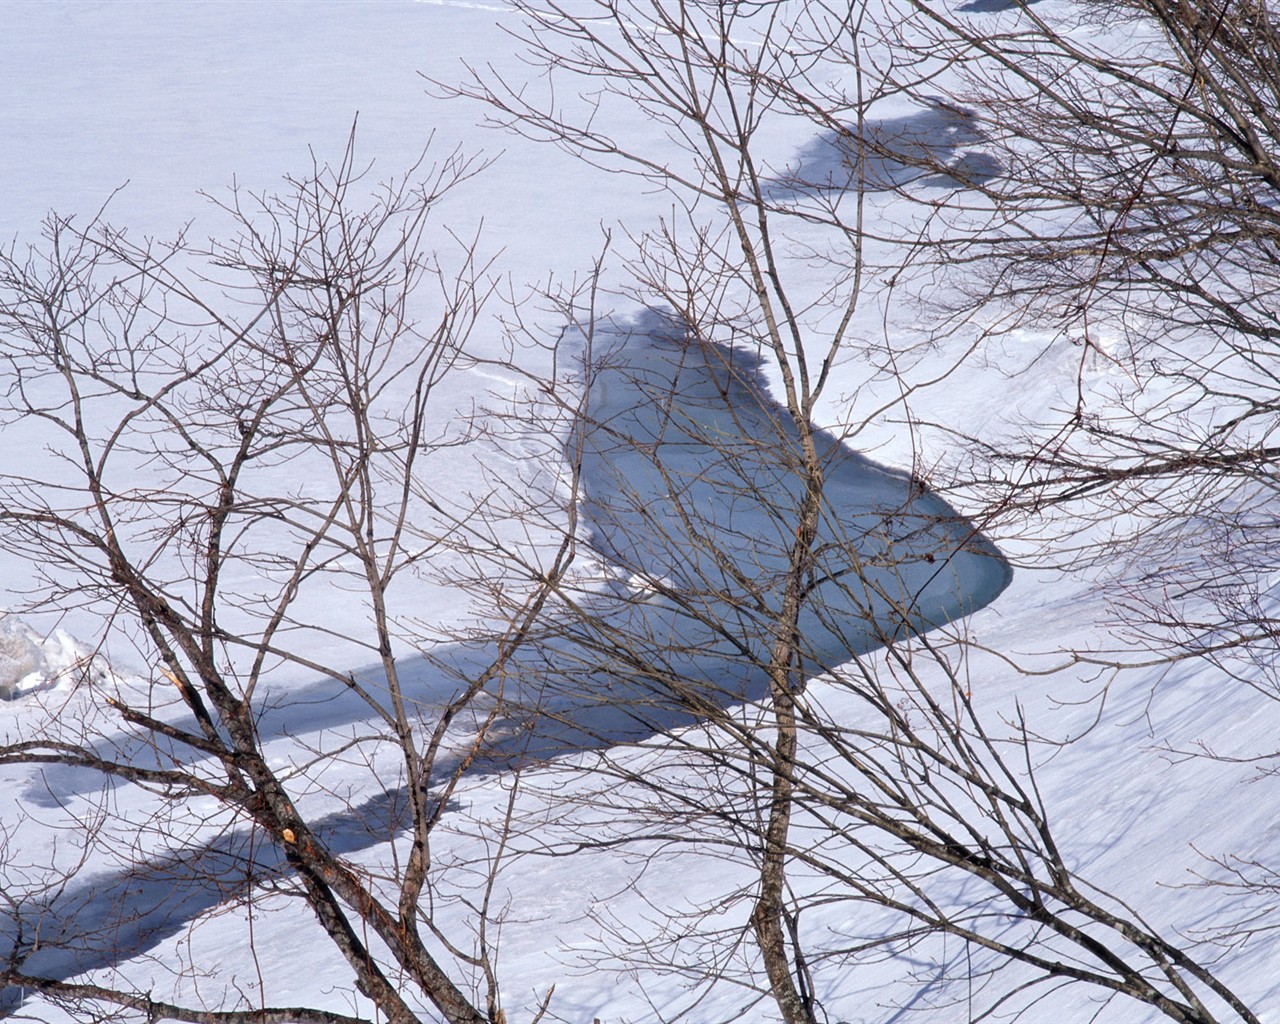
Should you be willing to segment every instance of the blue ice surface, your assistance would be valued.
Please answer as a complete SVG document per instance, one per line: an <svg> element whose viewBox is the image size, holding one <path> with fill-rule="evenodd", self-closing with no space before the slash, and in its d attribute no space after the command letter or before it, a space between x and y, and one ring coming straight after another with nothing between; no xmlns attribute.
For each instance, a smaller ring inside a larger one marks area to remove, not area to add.
<svg viewBox="0 0 1280 1024"><path fill-rule="evenodd" d="M775 617L792 553L805 484L799 431L789 412L770 396L758 354L711 343L691 343L678 323L651 310L630 322L594 332L587 412L581 425L583 508L592 546L609 562L640 578L661 581L659 608L679 606L684 618L720 624L747 613L763 631ZM881 466L821 429L813 431L823 474L821 523L816 541L817 565L800 621L812 668L829 668L887 642L939 626L990 603L1011 580L1009 565L989 539L910 474ZM687 645L702 651L714 642L694 625ZM636 606L652 615L653 601Z"/></svg>

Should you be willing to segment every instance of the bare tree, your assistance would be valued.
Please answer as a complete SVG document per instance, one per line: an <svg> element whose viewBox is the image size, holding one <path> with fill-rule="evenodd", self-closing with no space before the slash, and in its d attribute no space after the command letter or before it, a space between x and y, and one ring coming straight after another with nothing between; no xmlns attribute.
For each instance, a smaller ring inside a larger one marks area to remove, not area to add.
<svg viewBox="0 0 1280 1024"><path fill-rule="evenodd" d="M1106 572L1118 623L1115 660L1202 658L1229 686L1253 688L1266 702L1277 699L1275 489L1277 457L1277 190L1280 186L1279 37L1274 3L1227 0L1204 5L1151 0L1080 5L1069 15L1014 3L994 35L989 18L948 14L929 4L915 5L922 25L919 54L950 61L959 78L956 93L1006 170L982 186L984 215L969 203L970 220L945 253L970 276L969 303L952 311L958 320L976 314L1001 329L1029 325L1078 345L1074 379L1064 382L1061 403L1025 432L969 440L979 478L993 483L993 499L1015 506ZM1217 875L1224 884L1256 880L1255 896L1270 900L1274 867L1223 855ZM1184 752L1254 760L1263 774L1274 775L1276 751L1198 745ZM1040 352L1007 350L1009 374L1037 365ZM1260 922L1246 904L1240 936L1254 933Z"/></svg>
<svg viewBox="0 0 1280 1024"><path fill-rule="evenodd" d="M981 980L964 1011L972 1018L1032 1012L1042 992L1077 984L1103 1001L1132 998L1177 1021L1257 1019L1182 939L1150 925L1118 896L1080 878L1062 851L1035 785L1029 724L988 719L974 705L965 632L929 633L965 610L965 586L998 593L1006 569L972 524L902 475L860 506L847 497L855 459L843 442L884 415L884 407L845 417L840 437L814 426L834 365L856 351L898 383L887 407L910 417L915 352L875 351L852 339L865 307L894 299L903 280L958 244L973 245L975 220L989 235L999 162L957 152L956 135L983 131L960 101L931 99L934 122L874 122L867 112L876 99L915 93L969 56L963 42L898 45L883 13L860 6L554 2L523 4L531 62L548 76L545 95L478 70L464 87L437 86L487 104L496 123L667 191L675 205L669 221L634 238L628 297L658 311L622 327L582 314L587 438L574 447L592 542L626 577L617 611L568 595L569 617L555 629L551 678L665 726L680 708L710 725L679 734L674 755L714 786L689 785L621 753L591 770L630 784L600 791L606 814L566 844L637 843L698 850L753 869L717 907L647 938L620 921L613 937L638 941L642 959L714 984L733 962L747 991L768 994L784 1021L818 1021L830 976L935 934L960 937L968 959L935 964ZM771 130L800 116L826 141L797 168L766 158ZM641 110L675 145L659 154L618 135L608 114L623 107ZM875 908L876 925L840 941L804 923L835 906ZM899 235L867 212L887 193L916 198L928 225ZM947 203L958 195L959 226L945 233ZM583 109L560 101L593 85ZM588 683L566 683L565 666L577 664ZM762 701L761 713L734 704L743 697ZM825 705L858 710L853 724ZM1005 493L983 515L1012 508ZM804 680L828 673L818 690Z"/></svg>
<svg viewBox="0 0 1280 1024"><path fill-rule="evenodd" d="M586 291L562 296L554 378L501 366L530 382L524 414L469 422L490 451L515 437L528 474L447 495L423 467L467 432L440 428L441 387L487 294L472 244L449 266L424 254L426 215L475 166L455 157L357 207L353 164L317 169L284 198L227 202L238 236L210 252L134 243L120 232L53 221L45 250L7 255L2 272L9 430L40 429L57 471L3 479L4 537L47 567L35 603L94 608L156 668L143 690L107 679L89 690L91 717L6 744L0 760L127 782L152 794L120 891L74 887L75 862L6 882L7 985L94 1007L186 1020L351 1020L327 1008L155 1004L138 990L73 980L166 926L120 897L141 880L172 900L299 894L350 969L354 985L387 1020L504 1021L493 943L503 873L516 855L634 846L650 874L665 865L662 850L717 860L714 902L651 929L616 919L600 967L668 969L692 979L695 1002L712 983L741 987L744 1009L816 1024L840 978L867 963L913 951L939 976L971 983L956 1011L972 1019L1034 1014L1039 999L1065 984L1089 1001L1132 1000L1176 1022L1257 1021L1199 951L1076 870L1035 783L1032 722L1000 720L972 698L983 654L967 637L963 617L1007 583L1009 567L982 531L995 515L1024 514L1020 485L962 516L911 473L880 467L848 447L912 404L967 353L878 345L859 332L941 255L996 269L980 299L1021 302L1012 275L1047 243L1042 230L1020 251L1022 215L1041 214L1013 114L980 122L966 93L929 101L930 121L873 119L875 101L922 93L948 74L1002 58L1036 97L1055 79L1029 58L1045 53L1094 72L1046 22L998 41L921 6L911 35L868 6L599 1L521 4L531 57L550 77L546 93L481 72L453 91L483 101L499 122L662 189L674 199L670 218L627 239L622 295L601 292L602 266ZM484 769L514 774L510 800L460 881L432 853L464 773ZM445 643L398 599L406 580L443 572L487 601L488 622ZM519 805L526 766L585 748L592 799L524 820ZM655 151L612 134L612 112L637 107L676 145ZM833 371L856 357L868 366L865 408L839 409ZM112 811L108 800L84 820L83 864L109 850ZM1091 470L1102 484L1161 478L1159 459L1131 471L1100 460ZM799 125L821 143L790 164L771 136ZM1064 441L1038 493L1080 485ZM1138 443L1093 427L1079 404L1063 437ZM885 197L915 201L921 217L904 227L879 217ZM361 766L362 788L341 791L328 780L335 763ZM1000 159L961 153L957 141L981 134ZM291 668L328 680L300 688L273 683ZM499 521L509 516L538 543L512 544ZM1095 256L1118 252L1110 230L1094 232ZM1034 273L1031 297L1063 294ZM350 601L334 619L323 603L337 591ZM664 749L627 745L670 730ZM380 843L375 869L351 854ZM455 932L442 911L451 900L465 921ZM643 311L608 316L622 300Z"/></svg>
<svg viewBox="0 0 1280 1024"><path fill-rule="evenodd" d="M982 188L989 218L975 219L946 252L976 283L969 308L999 309L1001 329L1031 323L1078 343L1078 371L1061 408L1048 410L1037 439L1017 450L986 442L1012 499L1030 510L1062 506L1081 524L1129 512L1141 535L1166 550L1163 571L1143 573L1131 596L1151 626L1173 626L1149 638L1162 650L1172 641L1187 652L1246 647L1270 664L1275 629L1267 595L1275 565L1267 512L1274 476L1276 292L1277 88L1275 69L1280 38L1269 3L1225 2L1199 6L1157 0L1081 5L1070 22L1015 3L996 40L987 19L954 17L921 3L922 48L958 71L957 93L1005 170ZM1109 52L1121 33L1128 44L1122 52ZM1030 351L1009 369L1036 362ZM1135 559L1151 566L1150 546ZM1169 563L1171 544L1185 553Z"/></svg>
<svg viewBox="0 0 1280 1024"><path fill-rule="evenodd" d="M41 245L6 252L0 264L0 315L6 442L44 450L37 468L3 474L0 520L5 542L40 567L32 608L81 608L101 616L103 647L118 654L130 644L148 671L141 683L102 677L75 696L76 709L30 735L6 738L0 763L44 767L48 798L81 817L79 862L5 873L3 986L9 1009L27 992L71 1005L84 1020L128 1011L144 1020L345 1022L357 1019L328 1007L272 1007L267 986L218 1006L154 1001L139 988L74 981L87 971L115 965L230 898L254 911L273 891L301 898L381 1020L502 1021L487 901L449 882L431 856L431 839L461 772L474 758L494 706L474 703L503 658L500 652L462 685L433 675L413 653L429 641L407 622L413 591L453 523L430 480L432 454L466 439L467 425L441 397L489 291L474 242L428 248L429 223L446 194L481 168L456 152L387 185L366 185L351 146L339 165L317 165L279 196L232 192L218 204L235 234L212 247L135 240L99 219L83 227L52 217ZM437 924L442 903L475 898L477 908L456 935ZM479 868L482 898L501 864L501 828L493 859ZM379 842L389 856L372 866L353 855ZM110 789L127 784L132 795L118 803ZM329 780L339 764L347 766L341 786Z"/></svg>

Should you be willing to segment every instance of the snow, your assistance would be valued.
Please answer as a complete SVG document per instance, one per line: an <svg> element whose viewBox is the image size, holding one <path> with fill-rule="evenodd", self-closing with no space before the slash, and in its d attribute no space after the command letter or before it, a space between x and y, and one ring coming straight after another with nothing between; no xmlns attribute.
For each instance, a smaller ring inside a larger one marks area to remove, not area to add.
<svg viewBox="0 0 1280 1024"><path fill-rule="evenodd" d="M0 44L2 232L24 245L50 208L85 221L101 208L135 234L216 233L218 219L198 191L276 188L281 175L339 155L358 113L357 147L379 177L412 166L426 140L496 156L495 164L448 201L447 220L461 238L480 231L514 292L584 272L602 246L601 225L651 226L670 200L578 162L556 149L482 129L475 106L433 97L420 74L448 80L466 63L527 76L507 34L512 15L494 3L7 5ZM1122 896L1149 922L1198 937L1256 909L1196 883L1212 856L1268 861L1280 840L1265 772L1246 759L1272 751L1280 717L1276 702L1198 661L1113 672L1070 653L1143 661L1143 651L1127 651L1090 571L1063 570L1029 537L997 537L1013 573L985 539L967 543L958 524L913 532L905 519L951 513L935 494L912 498L909 471L928 464L944 444L937 435L878 420L859 428L853 442L876 460L847 451L833 479L826 534L861 530L857 508L903 506L907 577L882 580L884 593L910 593L920 623L943 624L964 612L975 706L993 721L1023 713L1038 734L1070 744L1040 746L1037 781L1070 864ZM772 1020L769 1003L731 983L705 985L694 966L708 949L678 932L682 913L707 907L726 925L745 921L751 866L659 839L554 858L515 848L498 894L512 903L500 935L501 988L512 1019L526 1019L554 982L554 1020ZM210 862L164 861L140 877L127 870L124 854L199 847L233 890L251 837L229 831L198 801L168 835L129 836L116 863L98 848L56 900L44 934L70 908L76 928L108 927L90 956L62 954L53 942L29 966L58 976L126 979L142 988L211 1002L267 981L271 1002L316 1000L344 1012L371 1012L328 943L296 944L311 922L298 902L273 896L252 911L191 880ZM521 819L569 815L548 840L570 844L576 827L625 834L647 797L609 791L623 768L697 787L701 770L650 736L654 725L700 729L681 716L629 724L617 690L586 706L567 698L567 726L541 737L561 760L516 778L501 769L528 738L513 726L451 796L436 856L465 865L488 851L514 785ZM748 351L732 382L750 430L706 400L724 391L723 365L676 367L671 323L612 294L618 312L589 357L603 367L587 388L595 419L693 447L709 433L741 439L770 430L792 437ZM109 650L112 673L87 645L97 623L75 609L62 618L25 611L0 617L0 728L10 741L67 721L102 730L101 748L155 766L185 756L101 724L77 678L90 670L105 691L152 699L126 648ZM583 483L600 572L582 583L609 614L642 617L697 644L666 599L714 569L665 554L637 517L631 495L661 493L652 464L617 453L600 433L587 452ZM106 810L143 822L158 798L124 782L107 788L82 769L0 769L0 847L7 893L35 890L41 866L77 863L77 827ZM1034 374L1015 376L944 351L920 357L915 379L946 378L927 398L932 418L963 430L992 420L1018 425L1062 404L1080 361L1069 341L1028 334L1005 338L1006 353L1042 352ZM969 965L958 952L925 943L821 979L833 1021L911 1020L911 1006L965 997ZM292 759L308 744L359 733L369 714L336 685L290 678L261 724L273 757ZM376 873L390 845L342 815L350 792L358 793L370 820L393 824L395 787L369 792L371 766L352 756L299 797L355 862ZM1264 1020L1280 1014L1279 940L1264 930L1223 950L1217 968ZM457 675L489 659L483 647L448 647L405 667L413 697L432 707L453 694ZM737 567L768 575L785 541L756 509L722 525L749 538ZM1140 1005L1080 1006L1078 989L1065 989L1032 1012L1041 1020L1149 1021ZM806 926L827 935L881 935L893 926L887 914L840 903L813 913ZM701 449L667 466L690 480L685 500L706 508L733 485ZM778 133L779 167L839 169L833 140L794 137ZM455 594L426 581L415 594L417 620L444 626L465 619ZM478 367L458 395L459 405L521 394L519 380ZM861 337L920 338L914 316L867 304ZM873 408L887 384L850 359L832 389ZM609 958L620 930L673 960L673 970L619 965ZM637 382L685 394L684 418L659 425L637 398ZM0 552L1 606L18 607L34 568L10 552ZM856 722L861 711L848 692L819 678L806 691L834 720ZM506 451L484 466L460 460L440 470L479 487L486 473L534 472ZM875 638L829 633L813 622L817 661L868 650ZM468 921L465 893L440 893L436 921L447 931ZM828 398L826 442L837 448L853 415ZM7 427L9 472L42 457ZM482 353L501 354L506 335L495 321L475 341ZM619 130L652 142L662 138L638 111ZM933 131L937 122L892 111L883 124ZM33 997L21 1009L48 1023L70 1018ZM561 311L540 309L537 328L550 337L565 327ZM869 203L873 215L892 221L898 201L889 193ZM618 819L599 823L601 789L617 802ZM598 746L622 739L637 744L604 762ZM751 468L770 493L791 496L762 466ZM957 152L979 141L947 121ZM256 851L263 884L280 865ZM1205 745L1237 761L1186 756ZM960 156L975 173L989 173L979 154ZM705 660L681 667L710 676ZM974 0L975 16L999 3ZM465 722L452 741L465 750ZM737 696L761 693L754 679Z"/></svg>
<svg viewBox="0 0 1280 1024"><path fill-rule="evenodd" d="M92 653L64 630L56 629L44 637L16 616L0 614L0 700L15 701L40 690L74 686L89 675L101 678L107 670Z"/></svg>

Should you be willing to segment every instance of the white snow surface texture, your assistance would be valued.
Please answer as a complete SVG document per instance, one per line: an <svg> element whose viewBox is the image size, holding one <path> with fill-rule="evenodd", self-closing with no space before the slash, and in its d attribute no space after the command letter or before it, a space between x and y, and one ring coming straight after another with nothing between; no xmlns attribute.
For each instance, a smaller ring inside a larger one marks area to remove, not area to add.
<svg viewBox="0 0 1280 1024"><path fill-rule="evenodd" d="M273 189L283 174L338 156L358 112L358 145L377 179L411 166L427 138L497 157L492 167L450 200L447 221L460 238L478 230L502 252L501 271L519 288L584 271L600 248L600 224L651 228L664 213L664 198L588 167L554 148L491 132L475 108L425 93L420 75L456 77L462 59L517 79L528 74L505 31L513 16L499 3L0 4L0 190L5 238L36 239L45 211L91 218L120 186L107 217L140 235L201 231L209 215L198 193L228 185ZM951 624L979 642L967 663L975 709L994 720L1026 720L1037 735L1071 743L1046 747L1035 777L1068 863L1121 897L1153 926L1197 941L1256 911L1259 930L1217 952L1214 968L1263 1020L1280 1019L1280 945L1269 905L1235 904L1197 883L1218 856L1274 863L1280 840L1271 777L1249 758L1274 749L1280 705L1249 685L1199 661L1132 669L1116 677L1060 654L1122 648L1094 578L1041 563L1031 540L987 538L907 472L946 450L942 435L879 422L860 434L874 461L837 437L843 413L831 399L823 439L834 454L823 538L851 540L867 561L887 566L860 595L835 587L836 612L805 623L817 663L872 651L905 605L916 629ZM685 347L678 321L622 300L586 358L592 421L656 443L642 454L588 425L583 480L588 539L613 583L593 592L603 616L638 617L701 654L673 667L708 681L733 702L762 695L761 679L732 676L731 664L663 594L687 594L718 570L662 547L680 501L715 510L721 530L744 537L738 566L769 580L788 546L763 506L732 503L743 469L707 457L708 435L744 446L749 482L781 500L793 500L782 468L751 460L758 432L794 436L752 351ZM141 876L105 859L84 865L70 890L49 895L45 948L26 965L56 978L127 984L157 997L234 1006L237 998L372 1014L341 961L296 901L274 896L251 914L233 900L245 855L270 858L246 835L222 829L210 800L206 822L195 804L186 836L145 836L157 859ZM609 965L608 946L618 930L641 939L692 908L724 906L752 868L671 844L514 860L498 887L514 910L502 927L499 962L508 1020L528 1020L554 982L549 1021L774 1021L773 1006L729 981L705 986L682 969ZM95 723L84 675L137 694L147 667L108 647L105 661L73 638L97 637L97 622L71 613L0 617L0 730L8 743L67 722ZM153 796L121 782L106 792L87 771L0 767L0 886L19 886L52 863L74 865L76 831L106 808L121 821L145 817ZM590 767L604 745L627 740L634 769L683 777L679 752L652 729L698 729L688 718L627 715L635 690L624 676L602 672L594 699L562 695L560 724L540 734L553 761L531 773L515 807L528 814L594 790ZM966 1020L967 970L982 971L956 943L902 940L850 971L819 973L821 1002L832 1021ZM982 363L920 365L922 380L946 365L945 384L928 391L929 419L958 429L1055 405L1077 371L1078 351L1065 339L1033 338L1047 353L1036 373L1008 379ZM331 685L297 677L283 681L262 724L270 755L300 757L297 742L356 732L369 716ZM359 817L319 792L303 801L337 851L375 867L392 847L357 822L396 821L397 790L367 791L360 767L334 763L324 781L327 794L346 793ZM443 861L481 856L511 797L502 738L453 794L434 856ZM1042 991L1027 1020L1114 1023L1158 1020L1148 1007L1067 987ZM459 645L405 671L415 698L434 706L487 651ZM899 922L885 911L836 903L803 922L836 945L890 932ZM189 757L102 727L104 749L154 766ZM0 607L18 607L36 568L0 551ZM51 1024L75 1019L48 1001L10 991L0 996L0 1011ZM868 336L916 331L915 314L868 306L854 327ZM837 721L860 722L858 701L816 677L805 691ZM839 364L829 393L883 399L861 364ZM423 585L417 618L447 624L460 616L451 594ZM824 153L807 129L777 133L777 163ZM59 933L101 927L96 956L60 949ZM647 384L679 394L679 406L663 420L643 398ZM661 146L664 137L638 112L618 130ZM41 452L12 445L0 457L15 474ZM867 209L888 224L904 213L888 192ZM437 923L456 932L465 910L442 897ZM497 324L473 343L496 356L505 350ZM474 464L458 460L459 485L483 483ZM511 742L528 751L530 738L511 722ZM723 400L742 413L728 429ZM1230 760L1186 756L1212 748ZM666 478L653 477L664 444ZM1014 666L1061 669L1040 676ZM548 334L564 327L547 313ZM963 882L944 898L963 900Z"/></svg>

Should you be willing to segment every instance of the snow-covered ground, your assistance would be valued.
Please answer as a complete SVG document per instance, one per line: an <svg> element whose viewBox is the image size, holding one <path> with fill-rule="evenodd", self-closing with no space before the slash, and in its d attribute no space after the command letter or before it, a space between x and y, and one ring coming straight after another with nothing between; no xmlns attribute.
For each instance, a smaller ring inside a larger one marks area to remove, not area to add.
<svg viewBox="0 0 1280 1024"><path fill-rule="evenodd" d="M457 146L495 158L492 166L449 197L442 216L460 239L478 236L514 295L589 271L609 226L652 227L671 199L585 165L557 149L483 128L475 105L436 98L422 76L452 80L464 61L515 81L529 73L505 32L514 17L498 3L381 3L0 5L0 186L3 239L34 240L49 209L85 220L100 211L136 236L216 233L220 217L197 193L277 188L281 176L339 156L358 114L357 152L377 179L411 167L430 136L437 152ZM1001 597L967 619L973 702L992 722L1022 713L1035 732L1070 744L1045 746L1036 781L1068 863L1121 898L1154 927L1199 940L1254 911L1219 889L1193 886L1215 856L1268 861L1280 844L1268 779L1247 758L1274 750L1280 704L1196 661L1111 673L1069 653L1124 650L1093 578L1052 565L1032 537L996 537L1016 571ZM512 903L498 947L503 996L512 1021L526 1019L554 984L550 1019L578 1022L772 1020L772 1006L733 984L698 985L697 944L671 946L675 970L616 962L619 936L656 937L697 907L740 923L751 866L657 842L550 857L522 851L503 875ZM141 880L99 853L54 905L113 931L100 959L63 957L54 946L30 967L63 977L118 976L155 995L215 1002L235 990L280 1005L312 1001L350 1012L368 1012L339 956L324 940L298 945L311 913L282 895L246 907L230 899L250 839L220 830L196 802L185 825L203 860L163 862ZM59 719L94 728L95 711L79 678L138 695L147 667L116 647L99 657L72 638L96 638L98 626L85 610L0 620L1 735L12 741ZM152 797L122 784L107 792L73 769L0 768L0 857L6 890L20 888L50 865L76 862L78 824L145 811ZM902 945L895 955L817 977L831 1021L913 1020L911 1007L951 1006L926 1020L965 1020L966 982L983 969L939 944ZM1007 378L994 360L971 360L926 394L930 419L961 431L1050 409L1073 385L1080 352L1068 339L1025 337L1042 355L1035 374ZM487 856L516 782L500 771L475 771L451 797L451 826L435 856L461 864ZM600 810L591 750L521 778L517 815L527 822L582 802L582 827ZM1266 1020L1280 1015L1280 943L1266 930L1223 947L1215 969ZM345 820L341 763L305 803L356 862L377 866L390 849ZM851 442L888 466L915 470L941 456L940 440L875 419ZM334 693L302 690L278 718L280 737L342 732L360 720ZM1035 1021L1151 1021L1154 1012L1117 999L1098 1009L1080 989L1066 987L1030 1012ZM810 912L805 926L825 935L869 936L894 927L887 913L840 903ZM778 169L827 160L831 144L784 123L770 140ZM464 617L457 598L435 580L422 582L415 617L445 626ZM838 366L831 391L873 407L884 388L854 359ZM916 311L870 307L858 323L865 336L914 336ZM0 607L17 605L34 567L0 551ZM617 756L637 773L681 771L654 740ZM847 691L816 681L809 691L834 719L856 721L861 710ZM518 388L517 379L486 369L461 386L465 399ZM617 132L661 153L663 132L635 111ZM521 315L549 339L566 326L556 312L533 300ZM467 908L443 893L436 920L445 933L466 929ZM478 354L501 356L504 335L495 318L472 340ZM438 470L480 487L485 478L469 455ZM672 585L675 565L650 579L626 578L631 595ZM121 851L167 850L182 834L122 841ZM62 1012L33 997L20 1006L29 1020L63 1021ZM835 431L856 420L831 397L822 410ZM15 444L2 454L7 472L40 452ZM950 365L945 350L918 364L920 380ZM930 112L889 111L946 135ZM893 218L894 197L869 201L869 216ZM600 552L630 563L644 560L600 542ZM611 298L620 319L647 314ZM1237 760L1185 756L1207 747ZM226 891L209 891L210 872L226 881ZM108 742L130 742L100 723ZM9 992L0 1014L21 1001ZM906 479L883 473L891 489Z"/></svg>

